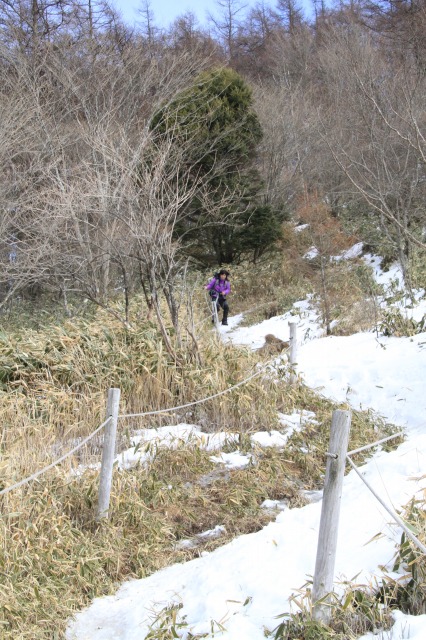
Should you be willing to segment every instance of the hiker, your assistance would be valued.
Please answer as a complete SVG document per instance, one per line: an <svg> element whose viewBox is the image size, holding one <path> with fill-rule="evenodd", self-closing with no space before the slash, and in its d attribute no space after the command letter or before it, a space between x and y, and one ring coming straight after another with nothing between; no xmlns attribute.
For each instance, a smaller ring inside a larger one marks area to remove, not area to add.
<svg viewBox="0 0 426 640"><path fill-rule="evenodd" d="M216 300L217 310L221 308L223 309L222 325L228 325L227 321L229 309L228 303L226 297L231 291L231 286L228 278L230 274L225 269L221 269L218 274L216 273L210 282L205 287L209 292L212 301ZM211 319L214 323L214 318Z"/></svg>

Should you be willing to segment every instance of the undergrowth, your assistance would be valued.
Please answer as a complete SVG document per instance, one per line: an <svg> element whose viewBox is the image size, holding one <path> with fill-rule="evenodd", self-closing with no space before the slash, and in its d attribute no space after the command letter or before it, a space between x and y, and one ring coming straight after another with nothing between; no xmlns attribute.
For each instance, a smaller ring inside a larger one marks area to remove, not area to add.
<svg viewBox="0 0 426 640"><path fill-rule="evenodd" d="M231 274L232 295L230 299L232 314L244 312L244 317L239 326L249 326L270 318L289 312L296 301L305 300L308 294L320 313L324 316L324 288L319 280L319 267L315 260L304 260L301 255L310 247L304 232L289 236L285 249L285 261L282 254L278 252L269 255L248 269L246 265L237 265L232 267ZM360 259L351 260L327 261L327 306L334 335L348 335L377 328L382 319L383 312L379 302L383 292L383 287L375 282L371 269Z"/></svg>
<svg viewBox="0 0 426 640"><path fill-rule="evenodd" d="M201 548L211 550L239 535L261 529L274 515L259 507L266 498L284 500L292 507L304 504L301 488L318 488L322 482L329 424L333 405L302 386L288 387L284 381L269 387L267 380L255 379L252 390L243 392L250 398L253 393L260 399L257 409L262 410L262 392L281 410L290 413L296 410L315 411L319 424L306 422L302 432L293 434L284 453L274 448L251 447L248 434L259 427L256 421L239 435L239 447L244 451L251 450L255 461L247 468L219 474L208 453L188 444L173 450L159 448L150 465L114 473L109 521L99 525L93 520L97 500L98 472L89 469L75 477L66 466L40 477L38 481L2 496L1 545L0 563L4 579L0 608L0 622L4 640L37 640L62 637L67 618L95 597L112 593L120 582L131 577L141 578L174 562L185 561L198 555L201 547L181 548L177 543L221 524L225 532L219 539L207 539ZM16 455L21 446L39 451L41 457L34 456L33 463L45 461L47 448L40 452L37 443L42 439L45 448L56 440L55 426L37 416L31 433L22 423L24 436L20 443L19 430L23 415L10 431L17 431L14 439L9 432L3 439L3 467L8 484L18 476L11 463L19 467ZM370 414L354 415L351 446L355 447L381 437L391 427L378 423ZM65 409L57 408L63 420L69 415L69 402L64 393ZM31 378L27 378L27 391L32 389ZM247 358L243 350L238 358ZM42 438L51 429L52 435Z"/></svg>
<svg viewBox="0 0 426 640"><path fill-rule="evenodd" d="M5 640L47 640L62 638L67 619L97 596L113 593L123 579L144 577L167 565L196 557L203 549L211 550L238 535L260 529L275 515L259 507L265 499L285 500L290 507L304 505L303 490L322 488L333 404L300 384L289 386L285 376L280 379L260 375L238 389L200 405L149 418L132 418L119 423L119 450L127 447L135 429L187 422L199 425L205 432L225 430L238 434L238 449L251 453L253 462L245 469L220 472L206 451L182 442L175 450L158 449L151 462L125 471L115 468L109 521L98 524L94 518L98 487L98 472L87 466L98 462L102 441L99 437L61 466L32 483L0 497L0 569L4 578L0 591L0 636ZM129 330L100 310L86 316L35 328L3 330L0 336L0 488L7 487L57 458L103 421L108 387L120 387L122 395L120 413L134 413L180 405L215 394L236 384L256 370L261 357L247 349L224 344L200 322L193 340L189 335L178 348L179 364L172 360L154 323L145 321ZM270 264L266 262L246 277L242 268L233 272L235 297L232 313L249 307L252 301L246 293L257 285L272 293L280 311L307 293L304 273L290 285L294 267L283 267L275 287ZM290 413L301 410L303 428L291 436L284 451L254 446L249 436L253 431L282 430L276 412ZM351 450L389 435L394 428L369 412L353 413L350 446ZM220 524L225 528L222 536L190 548L178 544ZM173 637L174 611L169 612L150 638ZM315 412L316 422L303 419L303 412ZM254 300L255 305L272 302L263 296ZM73 473L77 465L87 465L84 473ZM354 461L363 461L362 453Z"/></svg>
<svg viewBox="0 0 426 640"><path fill-rule="evenodd" d="M393 570L401 575L397 578L388 576L384 583L382 591L387 599L392 600L393 606L408 614L415 615L424 615L426 611L426 556L403 531L396 555ZM406 524L422 545L426 545L426 493L424 489L421 496L412 498L400 514Z"/></svg>

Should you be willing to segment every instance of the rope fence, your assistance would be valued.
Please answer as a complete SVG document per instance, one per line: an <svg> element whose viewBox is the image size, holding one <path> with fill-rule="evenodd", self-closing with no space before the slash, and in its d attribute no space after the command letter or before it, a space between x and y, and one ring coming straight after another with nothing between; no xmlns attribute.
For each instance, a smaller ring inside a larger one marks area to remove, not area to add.
<svg viewBox="0 0 426 640"><path fill-rule="evenodd" d="M123 419L163 414L175 411L204 403L231 392L247 383L260 375L272 364L273 360L270 360L255 372L241 381L232 386L222 391L192 402L177 406L156 410L138 413L117 415L115 419ZM34 480L59 464L79 450L105 427L109 425L114 420L110 414L105 421L94 431L64 455L60 457L50 464L18 482L6 488L0 490L0 496L4 495Z"/></svg>
<svg viewBox="0 0 426 640"><path fill-rule="evenodd" d="M410 530L404 522L381 498L362 474L351 459L350 456L369 449L395 438L403 436L404 432L399 432L382 439L372 444L361 447L346 454L346 458L352 468L378 501L388 513L403 530L410 539L422 552L426 554L426 548Z"/></svg>
<svg viewBox="0 0 426 640"><path fill-rule="evenodd" d="M18 482L11 486L1 490L0 495L4 495L15 489L28 483L34 480L38 477L59 464L80 449L96 435L111 421L111 417L108 417L98 428L83 440L77 445L65 454L50 464L43 468L26 478Z"/></svg>
<svg viewBox="0 0 426 640"><path fill-rule="evenodd" d="M426 554L426 546L417 538L404 521L381 497L356 466L351 457L405 435L401 431L348 452L351 412L338 410L333 412L331 424L329 450L326 454L326 469L314 575L311 594L313 619L328 624L332 616L334 572L337 548L340 508L346 461L382 507L422 554ZM102 452L102 459L99 477L99 492L95 517L97 522L109 517L110 497L115 456L117 427L119 420L152 416L175 412L205 403L231 393L263 374L277 362L278 354L234 385L205 397L171 407L135 413L127 413L119 414L120 390L116 388L109 389L106 416L106 420L90 434L70 450L53 462L20 481L0 491L0 497L35 480L67 459L83 447L101 431L105 429ZM290 321L289 359L289 383L294 384L297 379L296 369L297 359L297 340L296 335L297 323ZM195 327L211 318L210 314L194 325ZM215 323L218 324L215 302L211 310L215 315ZM256 306L243 312L249 313L260 308Z"/></svg>
<svg viewBox="0 0 426 640"><path fill-rule="evenodd" d="M329 450L326 454L326 470L319 531L317 552L311 597L313 606L313 616L315 620L328 623L331 617L334 574L341 499L345 469L347 462L374 497L403 531L407 537L422 553L426 555L426 547L413 533L403 520L380 496L362 474L350 457L405 435L401 431L348 452L349 433L351 420L351 411L334 411L331 424ZM134 413L119 414L120 390L115 388L109 389L105 421L74 447L53 462L18 482L0 490L1 497L33 481L58 465L82 448L100 432L105 429L100 473L98 502L95 516L97 521L109 517L109 506L115 454L117 426L119 420L152 416L175 412L205 403L231 393L263 374L277 361L278 354L234 385L205 397L171 407ZM297 379L296 371L297 353L296 322L290 322L289 359L289 381L292 385ZM210 314L192 326L196 327L212 318ZM269 303L257 305L242 313L250 313Z"/></svg>
<svg viewBox="0 0 426 640"><path fill-rule="evenodd" d="M404 432L398 432L396 433L391 435L373 443L348 452L347 455L348 456L354 455L360 452L365 451L381 444L395 438L405 436Z"/></svg>
<svg viewBox="0 0 426 640"><path fill-rule="evenodd" d="M404 522L381 498L361 473L348 455L345 457L350 464L353 469L373 495L387 512L403 530L410 539L420 550L424 554L426 554L426 548L410 530Z"/></svg>
<svg viewBox="0 0 426 640"><path fill-rule="evenodd" d="M335 410L333 414L331 424L329 450L326 454L326 469L322 504L315 569L312 590L313 618L317 621L328 624L332 615L334 571L337 548L337 541L339 525L340 506L346 460L355 472L375 498L391 517L401 528L412 542L422 553L426 555L426 547L412 532L404 521L393 509L388 506L362 474L352 460L350 456L367 450L404 435L404 432L398 432L375 442L348 452L347 449L351 419L351 411Z"/></svg>

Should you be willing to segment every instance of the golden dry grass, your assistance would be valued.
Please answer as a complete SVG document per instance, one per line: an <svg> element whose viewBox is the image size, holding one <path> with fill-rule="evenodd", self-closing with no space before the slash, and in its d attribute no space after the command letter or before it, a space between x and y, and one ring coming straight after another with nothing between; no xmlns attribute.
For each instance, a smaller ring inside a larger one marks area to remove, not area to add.
<svg viewBox="0 0 426 640"><path fill-rule="evenodd" d="M201 405L150 418L133 418L119 423L119 448L127 446L131 432L142 427L189 422L203 426L204 431L228 430L239 434L239 448L254 453L256 463L243 470L218 474L207 453L184 443L177 450L159 450L149 466L114 472L110 521L98 525L94 520L99 472L88 469L82 476L70 474L77 465L98 462L102 441L99 437L63 465L30 484L0 497L0 570L4 578L0 591L0 636L6 640L44 640L62 637L67 618L96 596L112 593L120 582L130 577L143 577L166 565L196 556L201 548L178 549L176 542L222 523L227 531L223 537L205 542L209 550L240 534L257 530L274 516L259 508L265 498L286 500L293 506L304 503L299 490L321 487L333 404L300 385L289 387L284 379L276 381L261 375L231 393ZM0 487L8 486L57 458L104 420L107 388L120 387L122 394L120 413L130 413L180 405L218 392L233 385L254 371L260 357L247 349L222 344L201 322L197 330L198 354L190 339L181 346L179 366L169 357L155 324L146 321L128 330L99 310L91 319L76 319L34 330L3 331L0 335ZM314 410L319 424L305 424L304 430L292 436L285 451L252 449L248 435L255 430L280 429L276 410L291 414L295 410ZM393 429L369 414L357 413L353 417L350 448L355 448L389 434ZM243 274L235 274L236 297L234 307L238 308L238 291L249 285ZM283 267L281 284L283 293L291 272ZM264 267L265 280L271 270ZM274 287L270 278L266 290Z"/></svg>

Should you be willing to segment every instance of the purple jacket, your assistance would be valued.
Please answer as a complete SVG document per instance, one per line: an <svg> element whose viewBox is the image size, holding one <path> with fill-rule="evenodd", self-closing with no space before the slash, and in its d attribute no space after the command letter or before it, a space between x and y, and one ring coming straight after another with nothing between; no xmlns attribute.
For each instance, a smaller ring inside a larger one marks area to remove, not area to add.
<svg viewBox="0 0 426 640"><path fill-rule="evenodd" d="M218 295L227 296L231 291L231 286L229 281L225 279L224 281L217 278L213 278L206 287L207 290L214 290Z"/></svg>

